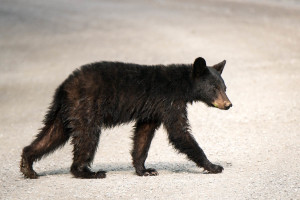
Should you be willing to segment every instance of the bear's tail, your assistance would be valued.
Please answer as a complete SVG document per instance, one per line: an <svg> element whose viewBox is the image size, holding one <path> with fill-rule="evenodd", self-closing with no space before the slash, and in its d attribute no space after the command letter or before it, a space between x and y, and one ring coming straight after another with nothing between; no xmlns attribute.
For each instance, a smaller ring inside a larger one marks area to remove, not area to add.
<svg viewBox="0 0 300 200"><path fill-rule="evenodd" d="M62 118L62 112L63 114L62 108L63 102L66 96L62 85L56 91L52 105L50 107L48 112L45 117L44 123L44 127L40 131L36 138L30 145L25 147L23 150L21 161L20 169L24 176L30 178L37 178L37 174L34 171L32 167L33 163L34 162L51 153L58 148L63 146L68 140L71 136L65 131L64 124Z"/></svg>

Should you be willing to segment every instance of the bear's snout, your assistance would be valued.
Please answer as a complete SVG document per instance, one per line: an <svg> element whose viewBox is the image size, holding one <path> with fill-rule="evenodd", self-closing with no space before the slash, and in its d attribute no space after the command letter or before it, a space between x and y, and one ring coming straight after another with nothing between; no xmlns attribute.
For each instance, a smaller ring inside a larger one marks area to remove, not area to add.
<svg viewBox="0 0 300 200"><path fill-rule="evenodd" d="M231 107L232 107L232 103L230 101L226 101L224 104L224 109L227 110Z"/></svg>
<svg viewBox="0 0 300 200"><path fill-rule="evenodd" d="M231 106L232 108L232 104L225 93L226 92L221 92L221 90L218 94L218 96L216 100L211 103L215 106L214 107L224 110L228 110Z"/></svg>
<svg viewBox="0 0 300 200"><path fill-rule="evenodd" d="M217 102L219 101L215 101L212 103L214 106L214 107L224 110L228 110L231 106L232 108L232 103L229 101Z"/></svg>

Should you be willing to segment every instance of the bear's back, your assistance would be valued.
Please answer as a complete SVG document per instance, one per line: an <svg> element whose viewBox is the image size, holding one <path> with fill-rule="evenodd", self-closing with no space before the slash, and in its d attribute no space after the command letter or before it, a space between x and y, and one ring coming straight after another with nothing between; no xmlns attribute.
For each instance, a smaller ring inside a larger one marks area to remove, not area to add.
<svg viewBox="0 0 300 200"><path fill-rule="evenodd" d="M146 98L165 97L170 99L183 97L183 93L186 93L190 89L191 85L190 74L192 68L188 65L170 65L166 66L162 65L142 65L118 62L98 62L82 66L80 69L75 70L64 83L66 90L74 94L77 93L78 98L83 93L89 96L92 96L96 94L108 97L116 97L129 96L137 98L142 96Z"/></svg>

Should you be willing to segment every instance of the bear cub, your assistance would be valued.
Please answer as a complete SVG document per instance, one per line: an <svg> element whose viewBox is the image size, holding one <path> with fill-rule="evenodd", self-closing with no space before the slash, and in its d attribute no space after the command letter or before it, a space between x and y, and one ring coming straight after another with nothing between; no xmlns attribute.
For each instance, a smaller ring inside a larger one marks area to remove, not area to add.
<svg viewBox="0 0 300 200"><path fill-rule="evenodd" d="M145 162L151 142L155 132L162 123L166 130L170 142L178 152L185 154L189 160L193 161L199 166L211 173L222 173L223 167L210 162L191 134L187 114L187 103L200 101L211 107L215 107L224 110L229 109L232 105L225 93L226 87L221 75L226 62L224 61L211 67L207 67L205 59L199 57L191 64L174 64L166 66L160 65L150 66L117 62L101 62L85 65L73 72L56 90L53 101L44 119L44 125L32 143L24 148L22 154L20 168L25 177L33 179L38 178L38 174L33 170L33 163L65 144L71 136L74 156L70 171L77 178L106 178L105 171L92 172L90 168L97 148L102 128L111 128L120 124L135 121L133 141L133 148L131 153L134 167L137 175L142 176L155 176L159 173L154 169L145 167Z"/></svg>

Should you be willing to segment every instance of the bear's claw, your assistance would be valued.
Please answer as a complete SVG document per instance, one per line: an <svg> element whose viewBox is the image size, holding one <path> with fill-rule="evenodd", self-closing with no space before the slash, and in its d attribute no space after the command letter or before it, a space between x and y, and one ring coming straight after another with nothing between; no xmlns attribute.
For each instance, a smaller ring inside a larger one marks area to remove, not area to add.
<svg viewBox="0 0 300 200"><path fill-rule="evenodd" d="M137 172L137 175L142 176L156 176L160 174L156 171L156 170L152 168L147 168L149 169L145 169L139 172Z"/></svg>
<svg viewBox="0 0 300 200"><path fill-rule="evenodd" d="M225 169L222 167L223 166L212 164L211 164L206 167L203 168L208 171L210 173L215 173L213 174L220 173Z"/></svg>

